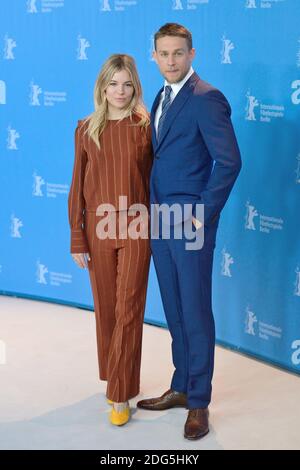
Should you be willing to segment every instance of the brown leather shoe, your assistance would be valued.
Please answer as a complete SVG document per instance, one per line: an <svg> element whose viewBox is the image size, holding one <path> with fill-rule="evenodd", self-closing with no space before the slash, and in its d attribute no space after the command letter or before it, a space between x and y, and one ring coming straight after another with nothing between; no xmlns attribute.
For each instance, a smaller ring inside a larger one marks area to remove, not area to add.
<svg viewBox="0 0 300 470"><path fill-rule="evenodd" d="M209 415L208 408L199 408L197 409L193 409L189 410L188 416L185 424L184 431L184 436L186 439L193 440L199 439L205 436L209 432L208 415Z"/></svg>
<svg viewBox="0 0 300 470"><path fill-rule="evenodd" d="M161 397L153 398L142 400L137 403L137 407L140 408L150 410L164 410L176 407L183 407L187 408L187 398L185 393L174 391L170 389L164 393Z"/></svg>

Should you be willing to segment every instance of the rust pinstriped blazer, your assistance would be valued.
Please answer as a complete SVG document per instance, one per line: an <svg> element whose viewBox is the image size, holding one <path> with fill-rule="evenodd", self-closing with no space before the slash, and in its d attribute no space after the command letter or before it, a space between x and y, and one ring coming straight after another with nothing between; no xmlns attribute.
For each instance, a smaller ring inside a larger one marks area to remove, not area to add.
<svg viewBox="0 0 300 470"><path fill-rule="evenodd" d="M100 150L85 131L89 123L79 120L75 132L75 155L72 180L68 200L68 206L69 222L71 230L71 253L83 253L88 251L87 243L84 228L84 211L96 211L98 205L105 203L112 204L118 211L119 203L119 196L127 196L128 208L131 204L140 203L149 207L149 181L153 158L150 124L146 129L136 125L140 118L134 113L131 120L130 116L121 121L109 120L100 138Z"/></svg>

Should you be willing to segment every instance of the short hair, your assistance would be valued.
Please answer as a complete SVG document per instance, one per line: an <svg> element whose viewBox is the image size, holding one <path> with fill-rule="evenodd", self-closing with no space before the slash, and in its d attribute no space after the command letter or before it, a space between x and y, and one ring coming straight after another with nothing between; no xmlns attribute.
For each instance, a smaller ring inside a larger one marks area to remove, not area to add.
<svg viewBox="0 0 300 470"><path fill-rule="evenodd" d="M155 34L154 37L154 41L155 49L156 51L156 43L159 38L167 36L175 36L182 37L186 39L189 50L191 50L193 46L192 41L192 35L190 31L188 29L181 25L176 23L167 23L161 27Z"/></svg>

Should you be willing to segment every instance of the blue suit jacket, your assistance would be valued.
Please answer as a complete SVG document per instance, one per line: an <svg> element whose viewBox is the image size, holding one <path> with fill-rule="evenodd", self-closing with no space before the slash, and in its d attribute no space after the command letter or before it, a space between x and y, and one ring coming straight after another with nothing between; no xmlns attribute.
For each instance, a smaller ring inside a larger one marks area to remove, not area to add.
<svg viewBox="0 0 300 470"><path fill-rule="evenodd" d="M192 204L194 216L196 203L204 203L204 222L206 226L214 222L218 217L227 200L241 167L241 158L233 127L230 119L231 111L229 103L221 92L199 78L197 74L193 74L180 90L173 101L167 113L163 126L159 142L157 141L154 123L155 114L163 87L158 93L152 107L151 114L152 138L154 153L154 159L150 182L150 193L151 203L166 204L170 205L174 203L182 205L186 203Z"/></svg>

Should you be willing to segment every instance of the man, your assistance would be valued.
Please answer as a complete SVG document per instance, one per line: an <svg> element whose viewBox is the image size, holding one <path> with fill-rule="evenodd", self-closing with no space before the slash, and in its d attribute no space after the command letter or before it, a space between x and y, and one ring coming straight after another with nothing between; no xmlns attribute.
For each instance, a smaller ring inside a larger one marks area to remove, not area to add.
<svg viewBox="0 0 300 470"><path fill-rule="evenodd" d="M150 410L162 410L179 406L189 409L183 435L188 439L198 439L209 433L208 408L211 398L211 385L214 362L215 332L211 298L211 285L213 254L220 213L227 200L241 167L240 154L230 118L231 109L224 95L218 90L200 79L191 66L195 53L190 32L180 24L168 23L160 28L155 35L155 45L154 58L165 80L165 85L159 92L153 104L151 115L154 155L154 162L151 175L151 204L182 205L189 203L192 211L189 216L194 225L194 232L204 230L204 243L202 249L187 251L185 242L172 236L168 239L161 236L150 241L165 313L172 340L172 355L175 368L170 389L160 397L139 401L137 407ZM204 221L199 220L197 209L198 204L204 204ZM187 218L186 212L182 220L174 219L171 223L173 227Z"/></svg>

